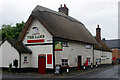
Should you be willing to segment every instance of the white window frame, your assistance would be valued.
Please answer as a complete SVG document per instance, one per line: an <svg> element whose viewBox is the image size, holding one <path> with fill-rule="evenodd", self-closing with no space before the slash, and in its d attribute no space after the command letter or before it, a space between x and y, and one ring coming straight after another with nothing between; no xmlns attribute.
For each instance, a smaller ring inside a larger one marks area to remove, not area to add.
<svg viewBox="0 0 120 80"><path fill-rule="evenodd" d="M92 47L90 44L86 44L86 49L91 49Z"/></svg>
<svg viewBox="0 0 120 80"><path fill-rule="evenodd" d="M65 47L69 47L68 41L62 41L62 46Z"/></svg>
<svg viewBox="0 0 120 80"><path fill-rule="evenodd" d="M61 59L61 62L62 66L66 66L70 64L69 63L68 59ZM66 60L66 61L65 62L65 60Z"/></svg>
<svg viewBox="0 0 120 80"><path fill-rule="evenodd" d="M101 58L96 58L96 62L99 64L101 64Z"/></svg>
<svg viewBox="0 0 120 80"><path fill-rule="evenodd" d="M24 56L24 62L28 62L28 57L26 56Z"/></svg>

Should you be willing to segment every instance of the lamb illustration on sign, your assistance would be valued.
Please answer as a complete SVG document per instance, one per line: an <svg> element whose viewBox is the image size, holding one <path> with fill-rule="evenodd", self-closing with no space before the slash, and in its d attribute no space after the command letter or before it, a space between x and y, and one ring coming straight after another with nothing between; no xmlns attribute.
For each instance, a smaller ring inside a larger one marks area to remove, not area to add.
<svg viewBox="0 0 120 80"><path fill-rule="evenodd" d="M56 41L55 44L55 51L62 51L62 41Z"/></svg>
<svg viewBox="0 0 120 80"><path fill-rule="evenodd" d="M34 30L33 33L33 35L37 34L41 34L39 32L39 29L36 27L31 28Z"/></svg>

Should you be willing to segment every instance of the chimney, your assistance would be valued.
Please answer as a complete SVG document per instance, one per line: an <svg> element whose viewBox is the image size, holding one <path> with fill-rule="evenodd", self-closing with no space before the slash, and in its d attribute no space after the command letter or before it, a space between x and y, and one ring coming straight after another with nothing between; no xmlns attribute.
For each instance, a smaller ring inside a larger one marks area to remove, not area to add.
<svg viewBox="0 0 120 80"><path fill-rule="evenodd" d="M96 31L96 39L99 44L101 43L101 27L100 29L98 24L97 26Z"/></svg>
<svg viewBox="0 0 120 80"><path fill-rule="evenodd" d="M68 13L69 9L67 8L65 4L64 3L64 7L63 8L61 4L58 10L60 10L58 11L63 13L67 15L68 15Z"/></svg>

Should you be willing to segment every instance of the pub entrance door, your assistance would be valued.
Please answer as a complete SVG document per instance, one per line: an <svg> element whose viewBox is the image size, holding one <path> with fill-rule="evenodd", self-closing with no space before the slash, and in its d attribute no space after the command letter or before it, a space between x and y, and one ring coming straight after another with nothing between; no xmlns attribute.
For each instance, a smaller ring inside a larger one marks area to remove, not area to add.
<svg viewBox="0 0 120 80"><path fill-rule="evenodd" d="M45 55L41 55L43 56L38 56L38 70L39 74L45 74L46 70L46 59Z"/></svg>

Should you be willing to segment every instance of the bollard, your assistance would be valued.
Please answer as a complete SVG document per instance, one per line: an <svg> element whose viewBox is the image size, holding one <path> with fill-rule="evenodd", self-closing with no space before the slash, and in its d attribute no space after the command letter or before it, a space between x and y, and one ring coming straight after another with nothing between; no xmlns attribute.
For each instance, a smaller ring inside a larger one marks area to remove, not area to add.
<svg viewBox="0 0 120 80"><path fill-rule="evenodd" d="M96 69L98 66L96 61L96 63Z"/></svg>
<svg viewBox="0 0 120 80"><path fill-rule="evenodd" d="M85 66L83 67L84 71L86 70Z"/></svg>
<svg viewBox="0 0 120 80"><path fill-rule="evenodd" d="M97 69L97 64L96 67Z"/></svg>
<svg viewBox="0 0 120 80"><path fill-rule="evenodd" d="M68 75L69 71L69 66L67 64L67 71L66 71Z"/></svg>
<svg viewBox="0 0 120 80"><path fill-rule="evenodd" d="M83 68L85 72L86 69L85 62Z"/></svg>
<svg viewBox="0 0 120 80"><path fill-rule="evenodd" d="M67 75L69 73L69 69L67 69Z"/></svg>
<svg viewBox="0 0 120 80"><path fill-rule="evenodd" d="M93 69L93 66L91 62L91 69Z"/></svg>
<svg viewBox="0 0 120 80"><path fill-rule="evenodd" d="M9 72L11 72L12 68L12 63L9 63Z"/></svg>

